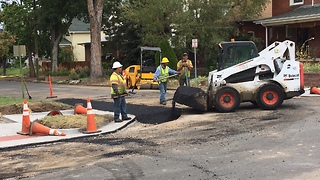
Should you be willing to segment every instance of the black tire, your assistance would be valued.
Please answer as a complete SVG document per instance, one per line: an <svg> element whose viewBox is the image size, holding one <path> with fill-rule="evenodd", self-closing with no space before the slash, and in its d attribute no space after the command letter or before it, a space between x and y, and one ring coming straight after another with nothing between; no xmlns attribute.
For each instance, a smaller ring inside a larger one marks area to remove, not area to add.
<svg viewBox="0 0 320 180"><path fill-rule="evenodd" d="M283 91L278 85L274 84L265 84L259 88L256 94L256 101L258 105L261 109L268 110L274 110L278 108L283 103L284 97L284 93Z"/></svg>
<svg viewBox="0 0 320 180"><path fill-rule="evenodd" d="M239 108L240 104L240 96L237 90L231 87L222 87L222 88L218 90L219 91L215 94L214 101L214 107L219 111L224 113L227 112L233 112L237 110Z"/></svg>

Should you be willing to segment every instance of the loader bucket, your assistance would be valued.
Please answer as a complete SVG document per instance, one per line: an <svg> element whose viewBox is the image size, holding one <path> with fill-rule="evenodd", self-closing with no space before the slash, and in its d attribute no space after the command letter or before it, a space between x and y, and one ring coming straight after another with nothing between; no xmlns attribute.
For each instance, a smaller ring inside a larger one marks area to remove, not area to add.
<svg viewBox="0 0 320 180"><path fill-rule="evenodd" d="M207 93L200 88L191 87L185 86L179 86L174 95L173 100L174 102L188 106L198 110L205 111L207 111Z"/></svg>

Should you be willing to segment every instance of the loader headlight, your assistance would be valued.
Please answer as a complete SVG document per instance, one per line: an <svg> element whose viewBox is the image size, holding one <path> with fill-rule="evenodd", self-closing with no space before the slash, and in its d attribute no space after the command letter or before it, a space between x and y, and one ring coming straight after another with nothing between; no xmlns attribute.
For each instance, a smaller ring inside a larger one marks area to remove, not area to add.
<svg viewBox="0 0 320 180"><path fill-rule="evenodd" d="M223 79L220 83L220 85L226 85L226 81L224 80Z"/></svg>

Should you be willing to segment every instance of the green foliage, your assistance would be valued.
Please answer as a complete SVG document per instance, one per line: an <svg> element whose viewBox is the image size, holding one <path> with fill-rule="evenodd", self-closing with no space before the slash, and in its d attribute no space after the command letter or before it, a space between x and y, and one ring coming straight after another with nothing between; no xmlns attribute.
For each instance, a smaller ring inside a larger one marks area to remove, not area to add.
<svg viewBox="0 0 320 180"><path fill-rule="evenodd" d="M71 62L75 60L75 54L74 56L73 52L71 48L60 48L59 57L58 62L59 64L63 62Z"/></svg>
<svg viewBox="0 0 320 180"><path fill-rule="evenodd" d="M192 1L162 0L144 0L134 1L126 0L123 9L124 17L130 21L135 23L137 27L141 27L139 34L142 39L142 44L153 46L157 45L162 39L166 38L170 40L170 44L174 47L176 54L181 54L184 52L192 52L191 41L193 39L198 39L198 43L197 54L206 59L210 58L210 66L213 66L216 58L211 55L214 46L221 41L229 40L231 36L237 35L237 21L245 19L250 19L260 13L265 7L268 0L244 0L240 1L238 0Z"/></svg>
<svg viewBox="0 0 320 180"><path fill-rule="evenodd" d="M318 63L306 63L302 64L304 65L304 72L315 72L319 73L320 71L320 64Z"/></svg>
<svg viewBox="0 0 320 180"><path fill-rule="evenodd" d="M71 69L70 71L69 78L72 80L76 80L89 77L90 73L90 71L88 67L82 68L83 67L78 67L74 69Z"/></svg>
<svg viewBox="0 0 320 180"><path fill-rule="evenodd" d="M159 44L160 49L161 47L162 57L167 57L169 60L168 66L172 69L176 70L177 66L178 59L177 58L172 48L169 43L166 39L163 39ZM158 59L160 58L156 58L156 62L155 60L156 65L160 65L158 64L160 63Z"/></svg>
<svg viewBox="0 0 320 180"><path fill-rule="evenodd" d="M68 69L61 66L59 66L57 70L57 71L52 72L48 73L52 76L68 76L69 74L69 70Z"/></svg>

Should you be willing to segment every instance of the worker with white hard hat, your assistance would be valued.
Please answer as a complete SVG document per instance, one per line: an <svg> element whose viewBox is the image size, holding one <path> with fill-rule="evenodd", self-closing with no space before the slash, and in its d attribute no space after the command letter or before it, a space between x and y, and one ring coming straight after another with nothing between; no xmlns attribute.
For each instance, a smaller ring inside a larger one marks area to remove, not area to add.
<svg viewBox="0 0 320 180"><path fill-rule="evenodd" d="M110 77L111 91L111 97L113 98L114 104L114 122L121 122L125 120L129 120L132 118L128 117L128 116L126 112L126 102L125 97L127 94L126 89L126 85L125 80L122 76L121 71L122 73L122 65L120 62L116 61L117 62L114 62L112 67L114 72L112 74ZM122 118L120 120L120 113Z"/></svg>
<svg viewBox="0 0 320 180"><path fill-rule="evenodd" d="M158 66L155 73L154 72L154 76L153 80L156 81L158 80L159 81L159 85L158 85L160 92L160 104L165 105L166 105L166 98L167 84L168 78L170 74L178 74L178 72L174 70L167 66L169 62L168 58L164 57L163 59L162 57L161 65Z"/></svg>

